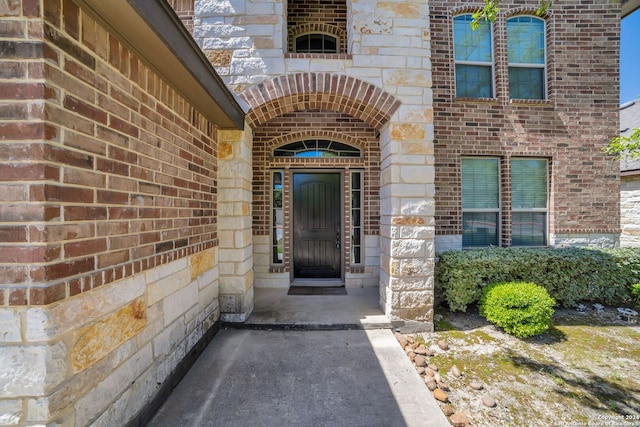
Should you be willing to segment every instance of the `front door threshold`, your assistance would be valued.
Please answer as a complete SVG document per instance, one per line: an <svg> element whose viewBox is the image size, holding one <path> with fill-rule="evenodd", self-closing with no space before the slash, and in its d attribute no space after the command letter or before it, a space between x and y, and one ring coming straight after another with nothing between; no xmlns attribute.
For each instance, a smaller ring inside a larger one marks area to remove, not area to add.
<svg viewBox="0 0 640 427"><path fill-rule="evenodd" d="M319 278L315 279L305 278L296 278L291 282L290 286L301 287L344 287L345 285L343 281L339 279L323 279Z"/></svg>

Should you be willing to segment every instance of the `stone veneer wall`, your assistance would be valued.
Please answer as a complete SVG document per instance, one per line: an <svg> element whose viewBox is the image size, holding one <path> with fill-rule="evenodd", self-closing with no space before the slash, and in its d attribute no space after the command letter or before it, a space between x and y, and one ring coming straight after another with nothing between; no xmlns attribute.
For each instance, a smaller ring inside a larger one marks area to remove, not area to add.
<svg viewBox="0 0 640 427"><path fill-rule="evenodd" d="M640 247L640 174L636 174L621 177L621 217L622 233L620 239L621 246L630 247Z"/></svg>
<svg viewBox="0 0 640 427"><path fill-rule="evenodd" d="M0 391L0 413L4 425L121 425L132 418L166 383L173 371L220 319L217 227L216 220L217 128L111 35L69 0L16 0L0 3L0 258Z"/></svg>
<svg viewBox="0 0 640 427"><path fill-rule="evenodd" d="M270 0L257 2L245 0L204 0L195 2L194 37L225 82L248 102L251 108L248 114L252 127L257 128L271 119L291 112L322 109L347 114L361 119L378 131L380 152L380 238L367 241L369 254L379 254L381 304L390 320L417 321L421 327L431 328L433 300L434 221L434 196L433 117L431 83L431 38L428 4L402 0L371 0L348 2L346 54L287 54L287 22L284 2ZM265 259L268 240L262 235L254 235L255 259ZM261 283L288 283L289 273L274 272Z"/></svg>
<svg viewBox="0 0 640 427"><path fill-rule="evenodd" d="M568 0L554 3L545 18L547 23L548 99L544 101L509 100L508 87L505 22L509 15L526 13L534 16L538 1L501 1L501 11L494 25L494 45L496 97L492 99L455 99L452 35L452 19L455 14L473 11L467 1L434 0L430 2L435 119L436 189L436 232L437 250L460 249L462 244L461 156L494 156L502 159L502 246L511 245L509 158L517 156L542 157L550 160L549 237L550 245L616 246L620 232L618 163L600 151L618 132L619 46L620 6L617 2Z"/></svg>

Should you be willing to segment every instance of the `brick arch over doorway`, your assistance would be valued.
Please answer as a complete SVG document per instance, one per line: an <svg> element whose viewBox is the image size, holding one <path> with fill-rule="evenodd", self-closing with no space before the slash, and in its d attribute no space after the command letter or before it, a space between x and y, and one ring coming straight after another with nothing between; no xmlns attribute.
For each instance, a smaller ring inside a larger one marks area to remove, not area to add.
<svg viewBox="0 0 640 427"><path fill-rule="evenodd" d="M393 114L400 107L400 101L390 94L376 86L359 79L343 75L327 73L299 73L278 77L265 81L242 92L239 96L249 104L250 110L247 115L247 119L252 128L284 114L296 111L325 110L340 112L358 119L379 130L387 124Z"/></svg>

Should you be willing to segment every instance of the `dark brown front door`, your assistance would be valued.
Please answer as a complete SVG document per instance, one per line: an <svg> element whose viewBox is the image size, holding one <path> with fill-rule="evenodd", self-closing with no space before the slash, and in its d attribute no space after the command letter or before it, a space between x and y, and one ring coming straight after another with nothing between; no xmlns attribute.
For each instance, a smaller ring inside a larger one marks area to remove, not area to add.
<svg viewBox="0 0 640 427"><path fill-rule="evenodd" d="M341 278L340 248L341 242L341 221L342 213L341 209L340 174L334 173L294 173L293 178L293 252L294 278Z"/></svg>

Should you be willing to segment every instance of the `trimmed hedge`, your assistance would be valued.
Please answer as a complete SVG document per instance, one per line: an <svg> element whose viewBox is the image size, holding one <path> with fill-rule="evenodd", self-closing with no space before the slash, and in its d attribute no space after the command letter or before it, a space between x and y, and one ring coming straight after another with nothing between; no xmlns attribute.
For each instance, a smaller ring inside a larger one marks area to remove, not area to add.
<svg viewBox="0 0 640 427"><path fill-rule="evenodd" d="M635 296L637 301L636 302L637 306L640 307L640 283L639 283L632 285L631 293Z"/></svg>
<svg viewBox="0 0 640 427"><path fill-rule="evenodd" d="M503 329L508 333L522 339L543 333L550 328L555 302L544 288L533 283L519 282L508 282L506 283L497 283L487 286L483 290L479 307L480 315Z"/></svg>
<svg viewBox="0 0 640 427"><path fill-rule="evenodd" d="M591 302L599 302L609 305L628 303L631 299L631 286L640 280L640 248L595 249L581 248L489 248L460 251L451 251L440 254L436 269L436 291L438 296L444 299L451 311L465 311L468 305L478 302L482 294L482 288L493 283L508 282L531 282L544 287L559 304L565 307L571 307L580 301Z"/></svg>

